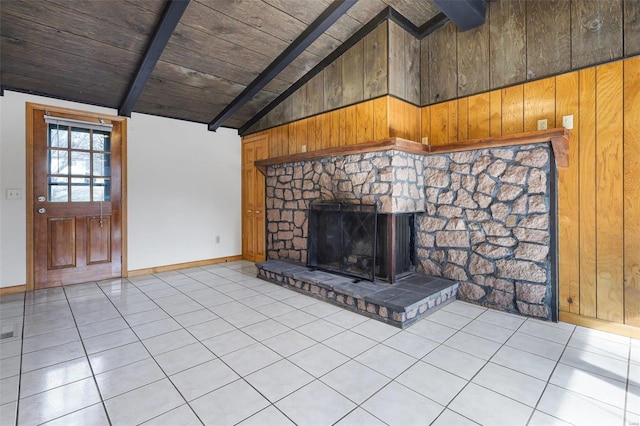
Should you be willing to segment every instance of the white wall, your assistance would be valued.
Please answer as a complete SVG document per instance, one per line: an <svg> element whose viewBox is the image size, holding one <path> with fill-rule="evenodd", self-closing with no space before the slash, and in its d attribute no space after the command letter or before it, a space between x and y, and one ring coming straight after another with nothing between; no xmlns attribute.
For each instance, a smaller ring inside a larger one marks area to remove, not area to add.
<svg viewBox="0 0 640 426"><path fill-rule="evenodd" d="M221 129L216 133L207 131L206 125L144 115L135 113L128 121L128 269L132 270L241 254L241 150L240 139L235 130ZM0 101L0 287L26 284L26 181L25 118L26 102L31 102L117 116L116 110L7 91ZM24 194L22 200L6 200L6 188L20 188ZM215 235L221 235L221 244L215 244Z"/></svg>
<svg viewBox="0 0 640 426"><path fill-rule="evenodd" d="M235 255L241 254L241 142L236 130L220 129L216 133L208 131L206 125L187 122L134 113L129 123L128 178L129 270ZM215 236L220 236L220 243L215 245Z"/></svg>

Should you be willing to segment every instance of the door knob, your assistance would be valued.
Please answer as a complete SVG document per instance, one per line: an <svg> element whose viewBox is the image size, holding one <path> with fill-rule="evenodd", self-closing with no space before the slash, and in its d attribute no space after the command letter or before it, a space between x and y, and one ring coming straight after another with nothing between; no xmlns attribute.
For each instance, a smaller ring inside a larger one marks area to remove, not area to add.
<svg viewBox="0 0 640 426"><path fill-rule="evenodd" d="M43 214L46 213L46 209L44 208L39 208L38 211L39 214Z"/></svg>
<svg viewBox="0 0 640 426"><path fill-rule="evenodd" d="M37 196L37 201L39 202L43 202L47 199L43 196L39 196L38 198Z"/></svg>

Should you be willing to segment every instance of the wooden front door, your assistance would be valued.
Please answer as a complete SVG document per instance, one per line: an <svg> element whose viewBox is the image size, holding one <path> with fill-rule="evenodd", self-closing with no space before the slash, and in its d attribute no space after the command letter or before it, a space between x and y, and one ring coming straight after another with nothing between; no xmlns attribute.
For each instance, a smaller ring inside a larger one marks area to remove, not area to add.
<svg viewBox="0 0 640 426"><path fill-rule="evenodd" d="M107 124L111 124L112 128L100 126L97 116L36 106L28 105L28 126L30 149L31 189L28 193L30 200L27 207L31 209L33 243L32 247L33 285L35 289L113 278L122 276L122 175L121 158L125 121L116 117L100 117Z"/></svg>
<svg viewBox="0 0 640 426"><path fill-rule="evenodd" d="M265 201L265 179L261 172L256 168L254 161L268 158L268 137L264 135L243 140L242 163L243 176L242 180L243 226L242 238L243 246L243 259L257 262L266 260L266 224Z"/></svg>

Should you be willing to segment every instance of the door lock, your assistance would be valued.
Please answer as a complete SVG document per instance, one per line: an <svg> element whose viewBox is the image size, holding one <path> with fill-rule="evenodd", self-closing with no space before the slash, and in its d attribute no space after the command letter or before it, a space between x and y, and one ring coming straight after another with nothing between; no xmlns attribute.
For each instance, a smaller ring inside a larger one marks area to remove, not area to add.
<svg viewBox="0 0 640 426"><path fill-rule="evenodd" d="M45 202L46 200L47 199L43 196L39 196L38 198L37 196L37 201L40 202Z"/></svg>
<svg viewBox="0 0 640 426"><path fill-rule="evenodd" d="M38 211L39 214L43 214L46 213L46 209L44 208L39 208Z"/></svg>

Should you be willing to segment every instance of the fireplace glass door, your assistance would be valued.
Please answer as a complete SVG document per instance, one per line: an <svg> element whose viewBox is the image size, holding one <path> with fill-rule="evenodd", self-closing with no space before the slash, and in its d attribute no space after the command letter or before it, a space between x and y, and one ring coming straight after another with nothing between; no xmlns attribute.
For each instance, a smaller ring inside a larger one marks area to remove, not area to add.
<svg viewBox="0 0 640 426"><path fill-rule="evenodd" d="M376 265L376 246L377 214L375 205L355 205L335 203L314 203L309 210L309 247L308 266L331 272L335 272L372 281L375 277Z"/></svg>

